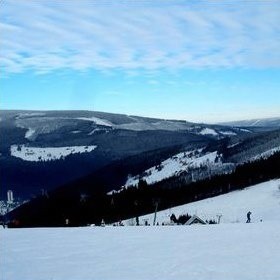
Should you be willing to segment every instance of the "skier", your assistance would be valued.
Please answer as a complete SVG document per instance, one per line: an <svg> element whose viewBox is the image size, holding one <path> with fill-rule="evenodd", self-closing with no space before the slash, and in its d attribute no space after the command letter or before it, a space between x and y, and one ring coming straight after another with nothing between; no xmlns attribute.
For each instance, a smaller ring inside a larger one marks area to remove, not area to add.
<svg viewBox="0 0 280 280"><path fill-rule="evenodd" d="M249 211L247 214L247 219L246 223L250 223L251 221L251 214L253 214Z"/></svg>

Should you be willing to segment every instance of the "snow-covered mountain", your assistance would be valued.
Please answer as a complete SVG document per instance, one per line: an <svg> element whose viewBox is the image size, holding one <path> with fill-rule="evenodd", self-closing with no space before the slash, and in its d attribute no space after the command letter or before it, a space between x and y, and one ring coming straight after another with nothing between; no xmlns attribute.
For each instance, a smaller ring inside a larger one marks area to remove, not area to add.
<svg viewBox="0 0 280 280"><path fill-rule="evenodd" d="M178 145L187 145L192 142L195 147L197 142L209 142L208 138L188 131L190 124L185 121L171 121L105 113L84 111L0 111L0 127L1 137L0 146L1 182L2 186L0 196L5 199L7 190L12 189L16 196L23 196L27 198L40 192L42 188L47 189L54 188L75 179L86 175L114 161L153 150L169 148ZM48 176L48 180L43 179Z"/></svg>
<svg viewBox="0 0 280 280"><path fill-rule="evenodd" d="M280 151L280 133L278 131L268 134L258 136L260 137L247 138L246 141L232 145L209 148L205 147L197 149L188 150L175 154L156 165L144 170L142 173L135 176L128 175L127 181L119 191L129 187L137 186L140 180L144 180L149 185L157 183L169 178L181 177L187 182L193 182L212 177L215 175L229 173L235 170L236 166L246 163L268 158L276 153ZM113 190L109 192L109 194L118 192L118 190Z"/></svg>
<svg viewBox="0 0 280 280"><path fill-rule="evenodd" d="M22 195L24 199L41 193L41 189L51 189L88 175L115 162L128 158L135 157L131 162L138 162L132 170L127 170L127 174L122 175L125 179L120 179L106 187L112 190L128 184L126 180L129 173L135 184L137 177L153 172L152 176L144 176L147 181L156 182L155 177L161 180L192 169L205 168L206 163L217 171L222 166L247 160L268 152L278 147L278 136L271 141L270 131L266 131L262 139L258 143L254 139L260 135L260 131L252 127L247 128L217 125L197 124L181 120L167 120L98 112L84 111L0 111L0 130L1 134L0 149L1 178L2 187L0 191L0 195L4 200L7 190L12 189L17 197ZM208 149L193 156L185 157L188 152L195 151L206 147ZM220 147L223 141L227 142L227 151ZM194 162L200 160L205 162L199 166L195 166ZM209 156L211 157L210 162L205 161ZM158 170L161 164L163 170ZM215 163L213 157L216 152ZM253 148L249 147L253 143Z"/></svg>
<svg viewBox="0 0 280 280"><path fill-rule="evenodd" d="M280 126L280 117L277 117L273 118L255 119L248 120L236 121L230 122L226 122L220 123L220 124L228 126L237 127L267 127L274 128L272 127L279 128Z"/></svg>
<svg viewBox="0 0 280 280"><path fill-rule="evenodd" d="M0 147L1 181L2 187L0 193L0 197L5 198L7 190L12 189L16 196L23 196L27 198L40 192L42 188L51 189L73 180L87 175L115 161L149 152L156 151L160 149L173 149L175 154L180 152L181 148L198 148L202 145L206 146L210 141L231 137L234 143L252 134L251 131L243 131L239 129L220 126L201 124L196 124L180 120L167 120L98 112L84 111L0 111L0 128L1 136ZM161 161L165 160L166 156L162 154ZM47 182L43 177L48 177Z"/></svg>
<svg viewBox="0 0 280 280"><path fill-rule="evenodd" d="M203 136L222 137L227 134L231 136L248 133L251 131L242 131L238 129L224 126L191 123L184 120L170 120L132 116L88 111L0 111L1 123L1 129L10 133L9 129L13 129L13 135L6 135L12 139L16 136L24 143L18 143L16 144L32 143L39 145L47 145L63 146L67 142L79 142L83 137L84 144L88 143L94 136L119 131L132 131L136 132L147 131L165 131L176 132L183 131Z"/></svg>

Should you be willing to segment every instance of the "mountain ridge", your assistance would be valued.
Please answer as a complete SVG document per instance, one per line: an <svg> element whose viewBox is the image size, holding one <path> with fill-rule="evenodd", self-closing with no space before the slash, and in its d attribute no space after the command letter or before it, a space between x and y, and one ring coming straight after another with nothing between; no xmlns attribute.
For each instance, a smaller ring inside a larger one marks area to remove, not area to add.
<svg viewBox="0 0 280 280"><path fill-rule="evenodd" d="M275 127L280 127L280 116L278 117L274 117L266 118L242 120L238 121L223 122L217 123L217 124L229 126L240 127L263 127L261 126L268 127L266 126Z"/></svg>
<svg viewBox="0 0 280 280"><path fill-rule="evenodd" d="M236 149L248 149L248 145L240 145L247 139L253 139L264 133L264 138L269 137L270 129L265 131L253 128L244 129L218 125L197 124L180 120L166 120L155 118L149 118L83 110L66 110L62 111L56 110L45 111L39 110L0 110L0 129L2 136L0 143L0 163L2 167L0 173L2 180L1 197L5 198L7 190L12 189L16 196L22 196L28 198L38 195L42 189L50 190L97 171L106 166L133 156L145 158L145 153L156 154L160 162L166 160L165 151L160 157L158 151L170 150L175 149L174 154L186 151L186 149L196 149L211 145L214 152L215 143L226 140L228 146L237 146L228 150L236 156ZM142 166L139 162L139 173L144 172ZM153 167L145 164L145 169Z"/></svg>

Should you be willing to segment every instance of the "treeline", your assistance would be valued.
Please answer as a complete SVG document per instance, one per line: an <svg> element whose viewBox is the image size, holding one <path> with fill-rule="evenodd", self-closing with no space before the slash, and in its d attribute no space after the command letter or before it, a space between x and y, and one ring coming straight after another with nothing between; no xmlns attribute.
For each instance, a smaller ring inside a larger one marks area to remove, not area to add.
<svg viewBox="0 0 280 280"><path fill-rule="evenodd" d="M226 160L230 162L234 162L239 163L247 161L249 159L269 150L276 147L279 147L280 139L280 131L278 128L277 130L268 132L261 133L257 136L253 135L253 136L247 138L237 145L230 148L225 148L222 152Z"/></svg>
<svg viewBox="0 0 280 280"><path fill-rule="evenodd" d="M81 188L70 191L61 191L39 197L28 204L21 207L10 213L6 219L10 221L10 226L65 226L81 226L91 224L100 224L102 219L107 223L115 222L153 212L157 206L157 211L226 193L230 191L241 189L261 182L280 177L280 154L279 152L267 159L261 159L255 162L243 164L239 166L230 174L219 175L202 181L187 184L177 176L152 185L149 185L141 179L137 188L129 188L112 195L106 195L103 187L91 189L95 191L81 192Z"/></svg>

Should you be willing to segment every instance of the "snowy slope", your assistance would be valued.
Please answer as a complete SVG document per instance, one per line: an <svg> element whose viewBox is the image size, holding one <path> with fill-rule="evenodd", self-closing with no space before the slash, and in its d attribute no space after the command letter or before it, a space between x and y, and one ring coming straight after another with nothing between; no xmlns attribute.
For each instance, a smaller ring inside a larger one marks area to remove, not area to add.
<svg viewBox="0 0 280 280"><path fill-rule="evenodd" d="M122 129L138 131L151 130L166 130L171 131L186 130L189 128L189 124L186 122L180 121L182 122L175 121L161 120L157 120L153 122L146 122L140 119L135 118L133 119L135 122L117 125L114 126L115 128Z"/></svg>
<svg viewBox="0 0 280 280"><path fill-rule="evenodd" d="M280 258L280 222L265 222L252 224L227 224L200 226L146 227L101 227L70 228L12 229L0 230L0 244L1 248L0 269L1 280L83 280L87 279L94 280L187 280L237 280L279 280L280 270L279 262Z"/></svg>
<svg viewBox="0 0 280 280"><path fill-rule="evenodd" d="M231 126L243 127L241 126L248 127L252 126L251 127L255 126L262 127L280 127L280 117L277 117L273 118L255 119L250 120L246 120L229 122L225 122L221 123L224 125Z"/></svg>
<svg viewBox="0 0 280 280"><path fill-rule="evenodd" d="M262 153L257 156L254 157L249 160L250 161L254 161L260 159L264 159L268 158L276 153L280 151L280 146L275 148L274 148Z"/></svg>
<svg viewBox="0 0 280 280"><path fill-rule="evenodd" d="M202 135L211 135L215 136L218 135L216 131L214 129L210 128L205 128L201 130L200 133Z"/></svg>
<svg viewBox="0 0 280 280"><path fill-rule="evenodd" d="M164 161L158 166L155 166L149 169L144 172L145 176L136 176L128 178L127 182L126 182L125 186L135 186L138 184L140 177L145 180L149 184L151 184L173 176L178 175L183 172L191 168L196 168L208 165L220 165L222 164L218 155L216 151L214 152L203 154L201 149L189 151L179 153Z"/></svg>
<svg viewBox="0 0 280 280"><path fill-rule="evenodd" d="M113 124L110 122L104 119L102 119L94 117L87 118L85 117L79 117L81 118L76 118L80 120L89 121L95 123L97 125L107 126L111 127Z"/></svg>
<svg viewBox="0 0 280 280"><path fill-rule="evenodd" d="M232 131L220 131L221 134L227 136L234 136L238 134Z"/></svg>
<svg viewBox="0 0 280 280"><path fill-rule="evenodd" d="M270 181L249 187L243 190L236 191L215 197L187 204L170 209L158 212L157 215L157 222L161 223L170 221L170 216L173 212L177 217L183 214L197 215L203 219L213 219L217 220L217 215L222 215L221 219L221 223L227 223L244 222L246 219L246 213L250 210L252 213L252 222L267 221L276 221L280 223L280 179ZM152 224L155 215L153 214L140 217L140 223L146 220L151 224ZM131 221L125 221L128 223Z"/></svg>
<svg viewBox="0 0 280 280"><path fill-rule="evenodd" d="M85 153L93 151L97 146L81 146L59 147L43 147L45 148L37 147L28 147L24 145L12 145L10 151L12 156L20 158L26 161L34 161L36 162L41 161L45 161L56 160L67 157L71 154L81 153Z"/></svg>

